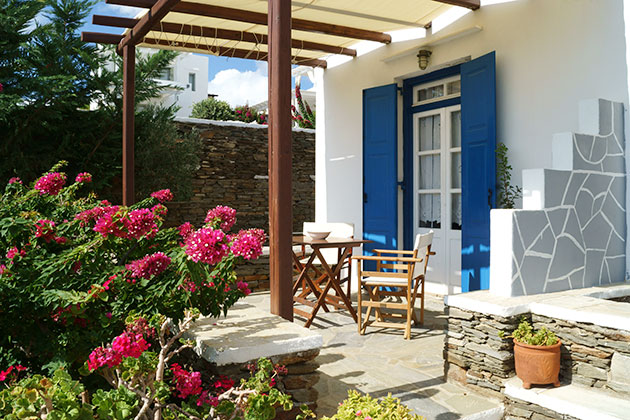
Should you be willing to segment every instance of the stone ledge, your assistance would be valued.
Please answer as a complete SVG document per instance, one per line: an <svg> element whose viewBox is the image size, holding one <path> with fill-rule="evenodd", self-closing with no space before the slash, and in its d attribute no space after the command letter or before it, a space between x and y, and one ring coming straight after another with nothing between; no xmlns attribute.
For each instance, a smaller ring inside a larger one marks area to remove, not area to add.
<svg viewBox="0 0 630 420"><path fill-rule="evenodd" d="M630 412L630 403L629 399L615 397L607 393L574 385L567 385L556 388L534 388L527 390L522 387L522 382L519 378L515 377L505 383L505 395L512 398L528 402L560 414L586 420L627 420Z"/></svg>
<svg viewBox="0 0 630 420"><path fill-rule="evenodd" d="M505 297L491 294L488 290L445 296L445 305L471 311L504 317L509 317L529 313L570 321L583 322L606 327L624 330L628 329L628 319L630 319L630 304L602 300L605 299L630 295L630 283L620 283L615 285L596 287L544 294L514 297Z"/></svg>
<svg viewBox="0 0 630 420"><path fill-rule="evenodd" d="M186 334L188 338L196 341L195 352L209 362L221 366L244 363L264 357L268 358L295 353L314 351L319 351L323 345L322 335L259 309L248 303L246 299L233 306L228 313L227 317L202 319Z"/></svg>

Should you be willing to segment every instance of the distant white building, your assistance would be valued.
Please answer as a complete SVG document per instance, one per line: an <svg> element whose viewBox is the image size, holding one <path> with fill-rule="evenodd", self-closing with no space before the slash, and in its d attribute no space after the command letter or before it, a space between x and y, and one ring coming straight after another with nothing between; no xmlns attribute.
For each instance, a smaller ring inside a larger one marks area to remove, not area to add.
<svg viewBox="0 0 630 420"><path fill-rule="evenodd" d="M175 115L178 117L190 117L192 110L192 106L208 97L208 59L206 56L194 54L189 52L180 52L178 56L174 59L170 66L162 72L157 80L164 88L160 97L150 100L149 103L160 104L166 106L177 105L179 108ZM149 48L137 48L138 53L145 55L154 53L160 50ZM115 71L115 65L111 62L106 67L111 71ZM90 108L96 107L97 103L93 103Z"/></svg>
<svg viewBox="0 0 630 420"><path fill-rule="evenodd" d="M170 67L164 70L159 78L159 82L166 87L159 98L155 98L150 102L159 103L168 106L176 104L179 108L175 116L182 117L190 117L193 105L207 98L208 84L208 58L205 56L184 52L179 54ZM145 54L156 50L141 48L139 50Z"/></svg>

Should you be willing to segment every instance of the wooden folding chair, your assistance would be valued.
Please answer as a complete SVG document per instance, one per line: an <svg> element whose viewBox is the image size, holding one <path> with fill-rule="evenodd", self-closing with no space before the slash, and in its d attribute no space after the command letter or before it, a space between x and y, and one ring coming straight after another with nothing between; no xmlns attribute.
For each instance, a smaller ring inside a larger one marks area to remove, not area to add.
<svg viewBox="0 0 630 420"><path fill-rule="evenodd" d="M424 324L424 286L426 271L430 255L436 255L430 250L434 232L430 230L429 234L417 234L413 251L375 249L376 256L353 256L352 258L359 261L358 319L358 326L359 334L363 335L367 327L371 325L379 327L404 329L404 339L410 339L411 329L411 320L416 324ZM377 261L376 271L362 271L362 261ZM414 310L415 300L420 297L420 319L418 320ZM366 289L368 296L367 302L363 299L361 290ZM385 321L386 318L404 320L405 322L393 322ZM401 298L402 302L389 300L392 296ZM364 323L362 311L363 307L367 308ZM375 320L370 320L373 309ZM390 312L389 309L399 310L399 312Z"/></svg>

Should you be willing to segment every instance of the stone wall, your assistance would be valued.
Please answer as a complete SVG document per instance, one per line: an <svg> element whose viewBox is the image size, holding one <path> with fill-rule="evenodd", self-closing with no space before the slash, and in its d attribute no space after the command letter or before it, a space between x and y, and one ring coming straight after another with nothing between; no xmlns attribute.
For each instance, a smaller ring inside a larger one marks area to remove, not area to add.
<svg viewBox="0 0 630 420"><path fill-rule="evenodd" d="M299 407L304 404L314 411L317 407L318 391L313 387L319 380L319 363L315 360L319 354L319 349L297 352L269 357L273 364L278 364L287 367L287 374L279 376L277 382L277 389L291 396L294 402L294 409L286 413L279 408L275 420L293 420L300 411ZM197 364L192 367L199 370L209 377L204 378L204 382L209 382L214 376L225 375L239 383L241 379L245 379L249 377L248 365L255 364L256 360L252 360L246 363L231 364L218 366L202 359L195 359Z"/></svg>
<svg viewBox="0 0 630 420"><path fill-rule="evenodd" d="M533 325L537 329L545 327L555 333L563 343L562 350L562 358L560 379L564 382L569 382L591 387L608 389L613 391L630 393L630 331L619 330L601 327L596 325L559 320L532 314Z"/></svg>
<svg viewBox="0 0 630 420"><path fill-rule="evenodd" d="M499 398L503 398L501 392L504 387L504 381L515 375L514 367L513 346L511 340L502 339L498 336L500 331L510 332L517 328L520 316L504 317L463 310L453 307L445 306L445 312L448 317L447 332L445 343L444 354L446 374L449 379L454 380L472 387L479 391L488 392Z"/></svg>
<svg viewBox="0 0 630 420"><path fill-rule="evenodd" d="M197 130L202 137L201 164L191 181L193 185L193 197L187 202L172 202L168 204L169 211L166 221L166 226L176 226L188 220L197 227L202 225L208 210L218 205L226 205L237 209L237 221L234 230L254 227L263 229L268 232L268 161L267 127L250 124L211 121L186 118L179 118L177 122L181 131ZM294 129L292 146L293 154L293 232L302 231L302 223L314 220L315 212L315 130ZM269 258L267 249L263 256L254 261L246 262L236 268L239 279L246 281L252 291L269 290Z"/></svg>
<svg viewBox="0 0 630 420"><path fill-rule="evenodd" d="M562 383L572 383L587 387L604 388L612 392L624 394L630 393L630 331L607 328L591 324L557 319L534 314L517 315L509 317L504 317L459 309L454 307L445 307L448 316L447 333L444 352L445 366L447 377L475 388L492 393L501 398L505 380L515 376L512 339L500 339L498 331L504 331L508 334L515 329L524 315L537 330L544 326L554 332L563 343L560 379Z"/></svg>
<svg viewBox="0 0 630 420"><path fill-rule="evenodd" d="M554 135L552 147L553 169L536 169L523 171L523 210L491 210L491 239L490 288L493 293L504 296L521 296L609 284L625 280L625 243L626 233L625 210L626 203L625 146L623 117L624 113L623 104L599 99L580 102L580 133L565 133Z"/></svg>
<svg viewBox="0 0 630 420"><path fill-rule="evenodd" d="M207 211L218 205L226 205L237 209L237 222L234 229L256 227L268 231L268 147L266 126L231 122L219 122L185 118L181 118L177 120L180 131L186 132L195 128L203 138L203 145L200 151L201 163L192 180L193 188L193 197L187 202L169 202L169 212L166 222L169 226L176 226L187 220L199 227L203 222ZM303 222L314 220L315 202L315 130L294 129L292 146L293 154L293 231L301 231Z"/></svg>

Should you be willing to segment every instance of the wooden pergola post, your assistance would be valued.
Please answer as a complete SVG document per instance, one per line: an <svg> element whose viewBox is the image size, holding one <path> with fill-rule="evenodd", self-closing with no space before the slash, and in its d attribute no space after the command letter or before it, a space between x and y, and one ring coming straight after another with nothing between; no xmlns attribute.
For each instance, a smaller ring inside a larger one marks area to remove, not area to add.
<svg viewBox="0 0 630 420"><path fill-rule="evenodd" d="M123 187L123 205L129 206L135 203L134 182L134 133L135 103L135 45L131 44L126 44L123 48L123 133L122 141L123 143L123 157L122 161L123 177L122 181Z"/></svg>
<svg viewBox="0 0 630 420"><path fill-rule="evenodd" d="M293 321L292 266L291 255L292 245L292 122L290 113L291 97L291 0L268 0L268 39L269 53L268 57L269 115L268 135L269 189L270 282L271 312L288 320Z"/></svg>

